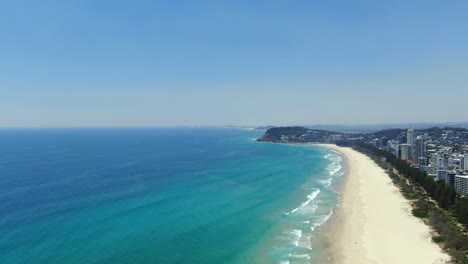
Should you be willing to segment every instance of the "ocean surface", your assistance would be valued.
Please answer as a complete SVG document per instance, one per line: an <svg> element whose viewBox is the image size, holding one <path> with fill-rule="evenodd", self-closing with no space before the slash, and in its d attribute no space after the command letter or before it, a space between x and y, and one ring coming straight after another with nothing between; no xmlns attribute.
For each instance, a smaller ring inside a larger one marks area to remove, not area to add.
<svg viewBox="0 0 468 264"><path fill-rule="evenodd" d="M321 226L330 216L340 196L334 189L344 172L340 153L322 147L284 145L254 142L263 132L238 129L217 128L160 128L156 129L48 129L0 130L0 262L4 264L86 263L133 264L160 263L314 263L320 258L323 248L318 234Z"/></svg>

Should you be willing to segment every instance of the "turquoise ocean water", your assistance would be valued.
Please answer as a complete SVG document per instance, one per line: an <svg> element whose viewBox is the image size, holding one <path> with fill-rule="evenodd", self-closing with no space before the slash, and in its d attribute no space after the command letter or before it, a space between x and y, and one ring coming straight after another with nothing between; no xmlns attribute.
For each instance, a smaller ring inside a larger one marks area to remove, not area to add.
<svg viewBox="0 0 468 264"><path fill-rule="evenodd" d="M344 173L340 154L322 147L296 146L253 142L263 132L237 129L168 128L164 129L72 129L0 130L0 262L5 264L22 263L34 264L55 263L113 263L315 263L322 250L320 240L310 244L310 238L315 239L320 226L330 217L339 195L332 189Z"/></svg>

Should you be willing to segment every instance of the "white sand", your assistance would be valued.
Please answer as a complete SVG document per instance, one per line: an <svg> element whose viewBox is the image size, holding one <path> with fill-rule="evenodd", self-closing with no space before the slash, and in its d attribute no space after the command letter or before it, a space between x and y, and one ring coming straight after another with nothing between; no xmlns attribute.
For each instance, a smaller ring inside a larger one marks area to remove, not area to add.
<svg viewBox="0 0 468 264"><path fill-rule="evenodd" d="M431 241L430 228L419 219L411 215L411 207L409 203L400 193L387 174L374 162L366 156L350 148L344 148L333 145L326 145L346 155L348 170L339 207L335 212L327 229L330 241L330 258L333 263L350 263L354 264L377 263L402 264L407 263L445 263L450 259L448 255L442 252L439 246Z"/></svg>

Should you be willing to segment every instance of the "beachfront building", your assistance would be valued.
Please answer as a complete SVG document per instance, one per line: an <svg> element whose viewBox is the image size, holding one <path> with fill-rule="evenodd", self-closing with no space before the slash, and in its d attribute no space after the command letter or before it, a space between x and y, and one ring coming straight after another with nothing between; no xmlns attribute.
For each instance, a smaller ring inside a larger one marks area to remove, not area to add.
<svg viewBox="0 0 468 264"><path fill-rule="evenodd" d="M420 157L417 159L418 161L419 166L427 166L428 164L428 162L427 157Z"/></svg>
<svg viewBox="0 0 468 264"><path fill-rule="evenodd" d="M446 177L446 181L445 181L448 186L453 187L454 187L455 183L455 178L456 174L454 173L447 173Z"/></svg>
<svg viewBox="0 0 468 264"><path fill-rule="evenodd" d="M437 173L435 172L439 169L438 166L439 157L437 153L431 153L430 159L430 163L433 168L433 173Z"/></svg>
<svg viewBox="0 0 468 264"><path fill-rule="evenodd" d="M381 147L388 147L388 143L389 141L388 137L383 137L380 139L380 143Z"/></svg>
<svg viewBox="0 0 468 264"><path fill-rule="evenodd" d="M468 154L465 154L463 158L463 165L464 163L463 168L464 171L468 171Z"/></svg>
<svg viewBox="0 0 468 264"><path fill-rule="evenodd" d="M420 170L421 170L429 174L432 174L434 171L432 166L423 165L421 166L420 164Z"/></svg>
<svg viewBox="0 0 468 264"><path fill-rule="evenodd" d="M459 157L459 167L461 171L464 171L465 170L465 166L464 162L465 158L463 155Z"/></svg>
<svg viewBox="0 0 468 264"><path fill-rule="evenodd" d="M414 142L414 130L412 129L408 129L407 132L407 144L409 144L409 145L413 146Z"/></svg>
<svg viewBox="0 0 468 264"><path fill-rule="evenodd" d="M444 162L444 158L440 156L438 156L436 162L436 166L437 170L443 170L445 169Z"/></svg>
<svg viewBox="0 0 468 264"><path fill-rule="evenodd" d="M412 146L409 144L402 144L400 145L401 151L401 159L408 160L412 159Z"/></svg>
<svg viewBox="0 0 468 264"><path fill-rule="evenodd" d="M422 137L420 136L418 136L415 141L414 147L415 155L415 159L417 160L421 157L425 157L425 145Z"/></svg>
<svg viewBox="0 0 468 264"><path fill-rule="evenodd" d="M401 159L401 144L396 144L395 147L395 156L397 156L397 158Z"/></svg>
<svg viewBox="0 0 468 264"><path fill-rule="evenodd" d="M468 175L455 175L454 187L457 193L463 195L464 195L468 194Z"/></svg>
<svg viewBox="0 0 468 264"><path fill-rule="evenodd" d="M342 140L342 135L340 134L331 134L333 135L329 135L329 141L331 142L335 142L341 140Z"/></svg>
<svg viewBox="0 0 468 264"><path fill-rule="evenodd" d="M455 166L454 167L455 162L453 158L449 157L447 160L447 165L449 169L449 170L453 170Z"/></svg>
<svg viewBox="0 0 468 264"><path fill-rule="evenodd" d="M446 170L438 170L437 173L437 178L435 179L439 180L446 181L447 175L448 174Z"/></svg>
<svg viewBox="0 0 468 264"><path fill-rule="evenodd" d="M386 149L391 152L393 152L397 157L397 153L396 153L398 148L398 144L395 140L395 142L392 140L388 140L387 143Z"/></svg>
<svg viewBox="0 0 468 264"><path fill-rule="evenodd" d="M381 141L378 139L373 139L371 143L372 143L372 145L378 148L382 147L381 146Z"/></svg>

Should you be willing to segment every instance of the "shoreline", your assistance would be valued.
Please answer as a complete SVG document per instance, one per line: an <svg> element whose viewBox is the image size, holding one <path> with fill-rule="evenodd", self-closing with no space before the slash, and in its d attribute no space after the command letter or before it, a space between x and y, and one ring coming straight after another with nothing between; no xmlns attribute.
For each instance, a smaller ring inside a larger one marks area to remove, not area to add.
<svg viewBox="0 0 468 264"><path fill-rule="evenodd" d="M343 154L346 170L345 177L337 187L341 195L338 204L329 220L322 227L320 237L325 245L325 255L327 263L447 263L450 258L439 246L432 241L430 227L411 214L411 205L402 195L382 168L365 155L350 148L340 147L333 144L309 144L312 145L330 148Z"/></svg>

